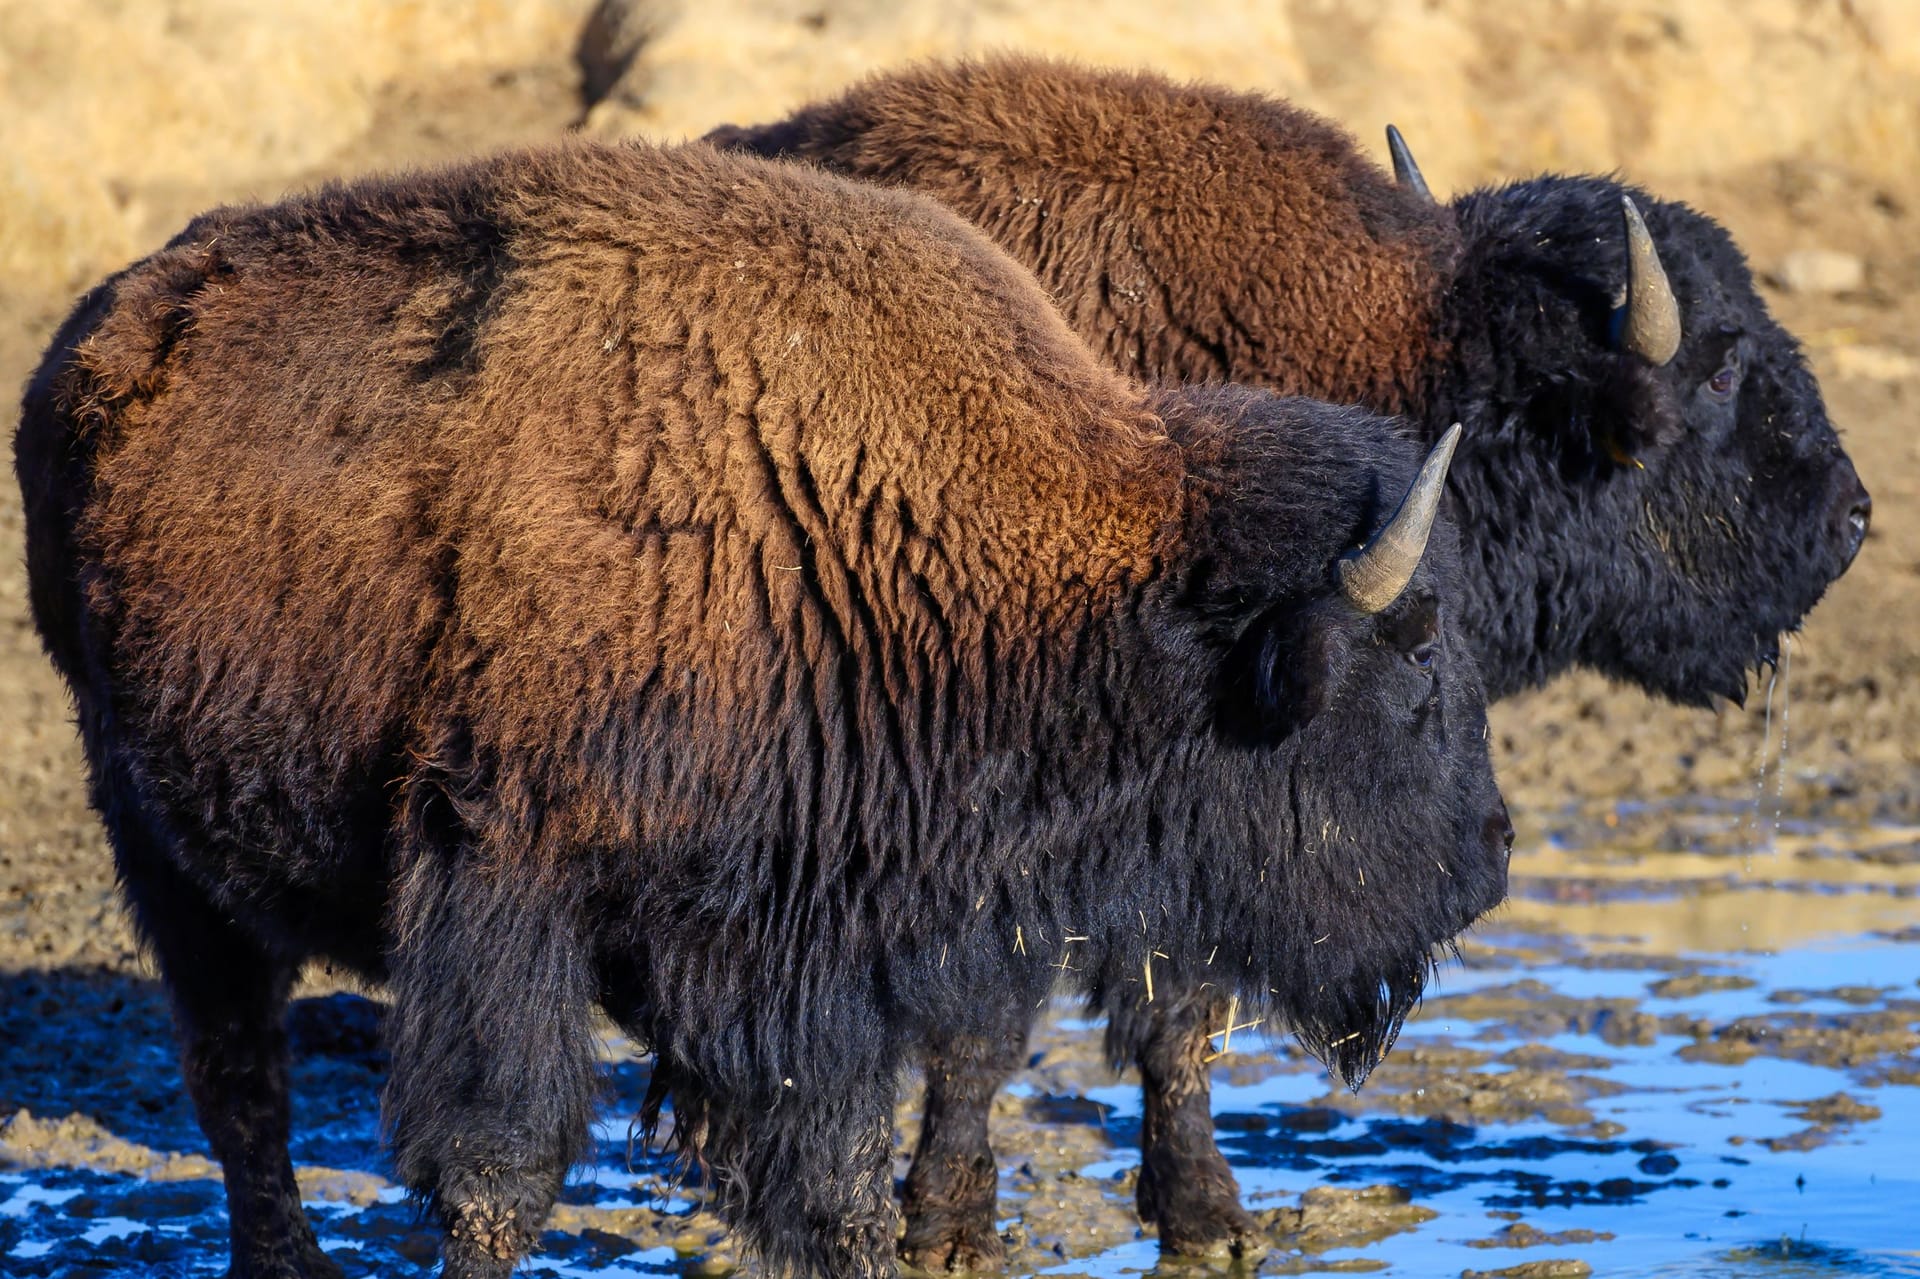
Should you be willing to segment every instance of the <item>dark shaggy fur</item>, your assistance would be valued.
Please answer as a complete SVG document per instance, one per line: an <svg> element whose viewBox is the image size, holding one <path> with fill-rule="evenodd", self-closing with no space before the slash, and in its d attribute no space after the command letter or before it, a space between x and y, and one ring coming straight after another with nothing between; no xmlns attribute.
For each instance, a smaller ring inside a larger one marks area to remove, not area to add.
<svg viewBox="0 0 1920 1279"><path fill-rule="evenodd" d="M133 913L174 994L193 1100L227 1175L236 1276L332 1274L301 1214L288 1159L283 999L300 963L318 955L392 984L386 1121L397 1171L445 1222L448 1275L505 1275L529 1246L588 1129L594 1006L652 1047L679 1141L712 1169L728 1212L776 1266L845 1277L886 1273L894 1251L887 1131L898 1064L934 1031L997 1035L1004 991L1033 1007L1065 962L1096 984L1212 982L1287 1020L1344 1072L1362 1073L1388 1045L1439 947L1503 894L1504 816L1487 762L1482 690L1445 607L1462 586L1454 536L1443 524L1413 584L1383 613L1360 614L1336 588L1335 560L1378 528L1406 489L1423 450L1380 418L1239 389L1146 392L1097 365L1021 269L933 202L710 150L577 145L210 215L81 301L30 384L16 441L36 623L75 696L94 789Z"/></svg>
<svg viewBox="0 0 1920 1279"><path fill-rule="evenodd" d="M1215 88L1021 58L883 75L775 125L717 130L710 141L936 195L1036 271L1078 332L1119 368L1148 379L1243 382L1411 415L1433 437L1456 420L1466 425L1449 488L1465 541L1470 598L1463 624L1493 695L1506 695L1583 665L1687 704L1744 696L1750 669L1767 661L1859 549L1869 507L1794 339L1768 316L1737 247L1710 218L1606 179L1549 177L1472 193L1441 207L1399 187L1334 125L1279 101ZM1211 1138L1204 1075L1186 1090L1197 1162L1158 1146L1149 1123L1140 1204L1176 1251L1207 1250L1251 1228L1231 1196L1214 1196L1184 1219L1154 1198L1173 1182L1232 1186ZM1614 350L1612 309L1626 279L1620 196L1629 190L1645 214L1683 309L1684 345L1664 368ZM946 1223L908 1234L929 1261L996 1255L990 1199L930 1185L946 1174L917 1164L907 1186L909 1203L963 1202ZM1159 1019L1129 1017L1143 1039L1115 1033L1119 1059L1196 1060L1197 1048L1161 1050ZM970 1077L954 1085L972 1097L992 1088ZM983 1156L974 1149L944 1162L966 1169ZM922 1138L927 1150L951 1145L937 1130Z"/></svg>

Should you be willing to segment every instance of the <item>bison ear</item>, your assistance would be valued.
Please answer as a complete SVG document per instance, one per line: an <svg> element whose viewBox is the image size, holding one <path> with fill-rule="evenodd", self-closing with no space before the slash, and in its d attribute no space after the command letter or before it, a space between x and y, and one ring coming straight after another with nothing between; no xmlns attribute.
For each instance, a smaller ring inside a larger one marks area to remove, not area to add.
<svg viewBox="0 0 1920 1279"><path fill-rule="evenodd" d="M1594 443L1614 464L1631 469L1643 469L1651 457L1680 440L1685 435L1685 424L1679 403L1656 375L1656 367L1641 361L1627 361L1615 369L1611 378L1599 389L1594 414Z"/></svg>
<svg viewBox="0 0 1920 1279"><path fill-rule="evenodd" d="M771 159L791 158L799 153L808 136L807 126L797 119L778 123L749 126L725 124L716 127L699 139L703 143L721 151L745 153Z"/></svg>
<svg viewBox="0 0 1920 1279"><path fill-rule="evenodd" d="M1324 609L1270 609L1248 625L1227 655L1222 680L1221 723L1230 734L1252 745L1273 745L1297 732L1326 707L1339 677L1339 620Z"/></svg>

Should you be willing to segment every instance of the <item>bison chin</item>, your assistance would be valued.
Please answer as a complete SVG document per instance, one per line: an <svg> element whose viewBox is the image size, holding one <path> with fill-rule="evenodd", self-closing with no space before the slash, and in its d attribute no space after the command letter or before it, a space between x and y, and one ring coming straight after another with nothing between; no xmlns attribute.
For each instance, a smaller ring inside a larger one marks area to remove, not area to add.
<svg viewBox="0 0 1920 1279"><path fill-rule="evenodd" d="M1438 957L1433 950L1407 950L1378 965L1353 969L1341 979L1328 978L1323 984L1308 980L1279 996L1278 1010L1300 1043L1349 1089L1358 1090L1392 1047L1407 1017L1418 1005ZM1444 943L1444 950L1451 953L1452 943Z"/></svg>

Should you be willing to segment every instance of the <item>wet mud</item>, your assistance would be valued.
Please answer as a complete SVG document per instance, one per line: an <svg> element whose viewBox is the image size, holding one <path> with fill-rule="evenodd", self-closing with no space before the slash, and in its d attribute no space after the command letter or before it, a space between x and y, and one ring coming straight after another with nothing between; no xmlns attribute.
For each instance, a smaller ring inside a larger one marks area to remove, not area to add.
<svg viewBox="0 0 1920 1279"><path fill-rule="evenodd" d="M1524 819L1511 906L1464 941L1392 1054L1360 1093L1341 1091L1297 1048L1240 1031L1214 1066L1217 1135L1267 1236L1264 1255L1234 1264L1233 1274L1736 1275L1920 1275L1920 1240L1910 1205L1920 1201L1920 914L1909 827L1844 825L1807 813L1755 843L1753 814L1738 804L1588 805ZM0 1259L18 1276L208 1273L225 1261L221 1187L178 1084L164 995L155 982L111 965L74 965L1 976ZM1156 1242L1133 1215L1140 1094L1100 1063L1098 1027L1063 1002L1036 1037L1033 1061L996 1104L1003 1228L1014 1274L1116 1276L1157 1270ZM352 1276L427 1272L437 1236L389 1177L379 1148L377 1102L383 1071L378 994L334 988L317 972L291 1013L299 1180L324 1245ZM529 1271L572 1276L729 1274L740 1259L699 1189L631 1139L648 1069L631 1045L609 1030L601 1043L607 1085L594 1162L568 1186ZM908 1081L900 1110L900 1152L912 1145L915 1089ZM1225 1268L1183 1263L1160 1272L1187 1275Z"/></svg>
<svg viewBox="0 0 1920 1279"><path fill-rule="evenodd" d="M1361 1093L1345 1093L1288 1043L1237 1032L1214 1067L1218 1137L1267 1236L1263 1256L1232 1268L1169 1264L1162 1275L1352 1273L1400 1275L1920 1276L1920 731L1920 436L1920 266L1911 193L1826 162L1798 158L1659 183L1727 223L1767 281L1769 305L1805 340L1834 417L1876 500L1875 527L1860 560L1811 619L1777 688L1759 680L1747 709L1681 710L1581 674L1497 707L1492 718L1502 782L1520 829L1510 903L1462 943L1393 1053ZM38 650L26 609L20 498L0 479L0 1275L208 1275L225 1269L226 1223L220 1182L181 1088L164 993L139 955L114 898L109 858L91 812L65 694ZM1157 1244L1133 1214L1141 1098L1100 1061L1100 1030L1063 1003L1035 1037L1033 1062L996 1103L1003 1229L1014 1274L1113 1276L1157 1271ZM438 1238L395 1183L379 1146L380 996L313 971L292 1011L295 1161L322 1243L350 1276L429 1274ZM528 1272L565 1276L726 1275L740 1258L700 1192L631 1140L648 1066L611 1031L601 1043L607 1083L591 1161L569 1184ZM564 79L545 74L397 84L364 139L299 181L447 159L564 130L580 110ZM0 314L0 389L14 395L72 297L66 285L10 295ZM188 214L244 190L271 196L282 180L201 177L137 189L143 246L157 246ZM1795 251L1840 244L1859 254L1865 282L1831 291L1786 285ZM915 1083L903 1080L899 1150L912 1148ZM1455 173L1457 184L1519 175Z"/></svg>

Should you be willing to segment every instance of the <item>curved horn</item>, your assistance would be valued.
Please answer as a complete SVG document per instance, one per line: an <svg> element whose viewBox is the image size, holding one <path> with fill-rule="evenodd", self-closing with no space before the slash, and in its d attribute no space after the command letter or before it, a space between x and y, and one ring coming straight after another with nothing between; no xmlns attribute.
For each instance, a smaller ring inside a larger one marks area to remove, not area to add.
<svg viewBox="0 0 1920 1279"><path fill-rule="evenodd" d="M1380 613L1397 599L1415 573L1426 548L1452 456L1463 430L1456 422L1430 452L1414 482L1387 525L1365 546L1347 555L1338 563L1338 575L1344 593L1357 608L1366 613Z"/></svg>
<svg viewBox="0 0 1920 1279"><path fill-rule="evenodd" d="M1395 126L1390 124L1385 127L1394 172L1397 184L1429 203L1437 203L1434 198L1403 137Z"/></svg>
<svg viewBox="0 0 1920 1279"><path fill-rule="evenodd" d="M1679 306L1646 225L1630 196L1621 196L1628 253L1628 290L1621 317L1616 318L1617 344L1660 367L1668 363L1678 350L1682 334Z"/></svg>

